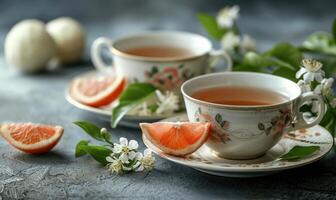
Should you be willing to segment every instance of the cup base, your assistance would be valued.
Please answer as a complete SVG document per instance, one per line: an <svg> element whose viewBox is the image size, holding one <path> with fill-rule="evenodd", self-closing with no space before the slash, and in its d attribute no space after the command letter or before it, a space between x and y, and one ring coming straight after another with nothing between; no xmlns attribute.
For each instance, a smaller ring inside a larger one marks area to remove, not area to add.
<svg viewBox="0 0 336 200"><path fill-rule="evenodd" d="M266 153L266 152L259 154L255 155L241 156L236 156L224 155L217 152L218 151L211 150L212 153L218 157L225 159L234 160L250 160L259 158L265 155Z"/></svg>

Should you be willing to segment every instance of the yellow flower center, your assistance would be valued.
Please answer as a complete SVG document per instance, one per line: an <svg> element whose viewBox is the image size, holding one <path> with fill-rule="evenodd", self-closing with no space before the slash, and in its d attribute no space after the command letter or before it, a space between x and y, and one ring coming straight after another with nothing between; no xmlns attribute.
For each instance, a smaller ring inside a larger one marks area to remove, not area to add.
<svg viewBox="0 0 336 200"><path fill-rule="evenodd" d="M302 60L302 64L308 71L313 72L315 72L321 69L323 65L322 63L317 61L313 59L304 59Z"/></svg>

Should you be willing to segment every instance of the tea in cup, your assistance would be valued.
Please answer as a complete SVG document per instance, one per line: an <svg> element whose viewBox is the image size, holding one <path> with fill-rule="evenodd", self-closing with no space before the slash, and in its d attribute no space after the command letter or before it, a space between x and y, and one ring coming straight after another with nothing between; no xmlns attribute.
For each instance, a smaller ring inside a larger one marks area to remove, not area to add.
<svg viewBox="0 0 336 200"><path fill-rule="evenodd" d="M252 159L263 155L279 141L284 133L300 129L312 127L321 121L325 112L325 105L320 95L312 93L306 93L302 94L299 86L295 83L287 79L273 75L248 72L225 72L204 75L188 80L182 85L181 89L184 99L188 117L191 122L211 122L211 135L205 144L221 157L232 159ZM317 117L313 119L305 119L300 111L300 107L311 101L317 101L319 107L319 111Z"/></svg>
<svg viewBox="0 0 336 200"><path fill-rule="evenodd" d="M179 91L182 83L191 78L205 73L213 59L217 58L222 58L226 63L226 70L231 70L232 64L231 58L223 50L214 51L210 41L203 36L191 33L181 32L170 32L159 31L144 33L113 40L109 38L99 38L94 41L91 51L91 56L95 67L100 71L107 72L114 70L116 74L127 78L129 82L147 82L151 83L158 88L162 90ZM113 59L113 64L106 64L101 57L100 53L103 46L109 49Z"/></svg>

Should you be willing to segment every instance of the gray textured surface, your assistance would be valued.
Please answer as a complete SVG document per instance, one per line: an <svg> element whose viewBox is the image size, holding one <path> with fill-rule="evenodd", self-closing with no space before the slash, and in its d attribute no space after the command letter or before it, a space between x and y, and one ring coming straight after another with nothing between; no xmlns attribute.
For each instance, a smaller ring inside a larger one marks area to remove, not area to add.
<svg viewBox="0 0 336 200"><path fill-rule="evenodd" d="M102 126L110 126L107 122L94 115L78 110L67 103L64 98L64 89L72 77L93 68L89 62L76 66L64 67L53 72L45 73L29 76L20 75L8 67L1 55L0 57L0 121L29 121L62 125L65 129L64 137L52 152L39 156L26 155L11 148L2 140L0 140L0 196L4 199L24 198L29 199L129 199L270 199L336 199L336 159L333 154L319 162L302 168L287 171L266 177L244 179L222 178L204 174L192 169L171 163L157 157L156 169L150 173L138 173L120 176L112 175L90 158L86 157L74 159L74 149L77 141L88 137L70 122L80 119L90 120ZM82 21L87 31L89 44L98 36L105 35L114 37L150 29L174 29L204 33L194 17L194 12L203 11L214 12L227 3L226 1L140 1L73 1L41 1L0 1L0 42L1 46L6 33L13 24L24 18L39 18L46 21L58 16L69 15ZM242 16L239 22L243 30L254 36L259 42L259 48L264 49L279 41L288 41L299 43L314 30L328 30L335 13L332 1L307 1L288 3L292 1L273 2L269 1L239 1L242 9ZM111 129L114 138L125 137L141 141L139 131L125 128ZM0 47L0 54L4 50ZM141 142L141 149L145 148Z"/></svg>

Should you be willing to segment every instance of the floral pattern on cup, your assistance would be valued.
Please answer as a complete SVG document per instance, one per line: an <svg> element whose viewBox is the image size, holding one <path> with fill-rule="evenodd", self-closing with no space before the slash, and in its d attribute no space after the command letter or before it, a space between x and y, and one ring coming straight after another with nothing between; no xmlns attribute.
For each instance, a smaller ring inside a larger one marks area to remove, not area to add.
<svg viewBox="0 0 336 200"><path fill-rule="evenodd" d="M271 133L275 133L275 135L280 134L282 134L283 131L288 125L292 119L290 110L286 109L287 110L281 110L279 111L279 115L272 118L271 121L264 123L260 122L259 124L258 122L258 129L262 131L267 135L270 135Z"/></svg>
<svg viewBox="0 0 336 200"><path fill-rule="evenodd" d="M153 66L150 70L145 72L145 76L148 80L148 82L152 83L154 86L161 90L167 90L171 91L177 89L179 89L182 83L190 78L194 76L190 71L189 69L185 68L185 64L181 64L177 66L171 66L165 67L161 72L157 66Z"/></svg>
<svg viewBox="0 0 336 200"><path fill-rule="evenodd" d="M211 140L218 142L226 143L232 140L230 138L228 133L230 126L230 122L226 120L223 119L221 115L217 113L214 120L209 114L202 112L201 108L199 107L195 114L196 121L209 122L211 123L211 132L210 136Z"/></svg>

